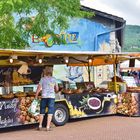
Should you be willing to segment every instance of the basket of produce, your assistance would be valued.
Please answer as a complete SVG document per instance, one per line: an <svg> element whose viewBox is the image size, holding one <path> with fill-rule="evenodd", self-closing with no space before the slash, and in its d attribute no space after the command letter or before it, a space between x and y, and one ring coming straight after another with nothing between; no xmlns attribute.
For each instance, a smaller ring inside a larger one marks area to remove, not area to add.
<svg viewBox="0 0 140 140"><path fill-rule="evenodd" d="M29 91L31 92L26 92L27 96L35 96L35 92Z"/></svg>
<svg viewBox="0 0 140 140"><path fill-rule="evenodd" d="M78 94L84 93L83 92L84 90L80 88L78 89L73 90L73 93Z"/></svg>
<svg viewBox="0 0 140 140"><path fill-rule="evenodd" d="M70 94L74 93L72 89L64 89L63 88L62 93L66 94Z"/></svg>
<svg viewBox="0 0 140 140"><path fill-rule="evenodd" d="M117 112L121 114L132 116L137 114L138 113L138 109L139 105L138 107L138 102L135 96L134 96L130 93L126 92L128 93L124 93L120 94L119 101L117 108Z"/></svg>
<svg viewBox="0 0 140 140"><path fill-rule="evenodd" d="M26 97L28 95L24 92L17 92L16 94L15 92L15 97Z"/></svg>
<svg viewBox="0 0 140 140"><path fill-rule="evenodd" d="M139 94L140 90L140 87L128 87L127 90L129 92L138 92Z"/></svg>
<svg viewBox="0 0 140 140"><path fill-rule="evenodd" d="M107 93L111 92L111 90L104 88L100 88L102 94L103 93Z"/></svg>
<svg viewBox="0 0 140 140"><path fill-rule="evenodd" d="M14 98L14 94L12 93L8 94L1 95L2 98L9 99Z"/></svg>

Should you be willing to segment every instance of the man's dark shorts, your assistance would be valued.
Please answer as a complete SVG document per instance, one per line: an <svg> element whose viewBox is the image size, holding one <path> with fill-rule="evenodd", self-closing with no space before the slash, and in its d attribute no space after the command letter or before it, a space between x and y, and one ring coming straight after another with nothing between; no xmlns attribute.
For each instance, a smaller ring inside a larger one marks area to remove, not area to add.
<svg viewBox="0 0 140 140"><path fill-rule="evenodd" d="M54 112L55 99L53 98L43 98L41 99L40 108L40 114L43 114L43 116L46 112L46 107L48 107L48 114L53 114Z"/></svg>

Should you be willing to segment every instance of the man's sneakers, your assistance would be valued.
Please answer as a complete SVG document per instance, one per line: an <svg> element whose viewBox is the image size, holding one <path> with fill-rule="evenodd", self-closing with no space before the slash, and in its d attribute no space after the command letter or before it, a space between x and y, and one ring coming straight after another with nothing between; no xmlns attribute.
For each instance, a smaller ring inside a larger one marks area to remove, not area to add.
<svg viewBox="0 0 140 140"><path fill-rule="evenodd" d="M39 131L52 131L53 130L52 127L48 128L37 127L36 130Z"/></svg>
<svg viewBox="0 0 140 140"><path fill-rule="evenodd" d="M36 130L39 131L43 131L43 128L41 127L37 127Z"/></svg>
<svg viewBox="0 0 140 140"><path fill-rule="evenodd" d="M46 128L46 131L50 131L54 130L50 127L51 128Z"/></svg>

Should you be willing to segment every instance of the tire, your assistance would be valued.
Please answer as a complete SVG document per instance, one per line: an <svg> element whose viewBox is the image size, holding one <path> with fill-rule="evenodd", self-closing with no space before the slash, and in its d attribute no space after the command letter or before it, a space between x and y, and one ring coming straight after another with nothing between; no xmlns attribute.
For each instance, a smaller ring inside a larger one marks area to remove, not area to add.
<svg viewBox="0 0 140 140"><path fill-rule="evenodd" d="M55 104L55 109L53 117L53 120L52 120L55 125L58 126L62 126L66 124L68 122L69 118L69 113L68 108L64 105L60 103L56 103L58 104Z"/></svg>

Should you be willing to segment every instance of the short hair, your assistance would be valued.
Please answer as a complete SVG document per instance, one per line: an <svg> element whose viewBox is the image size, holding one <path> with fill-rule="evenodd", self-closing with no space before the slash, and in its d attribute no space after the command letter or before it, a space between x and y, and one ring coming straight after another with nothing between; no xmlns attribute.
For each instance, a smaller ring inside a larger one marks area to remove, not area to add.
<svg viewBox="0 0 140 140"><path fill-rule="evenodd" d="M44 75L48 76L49 75L53 76L52 75L53 71L53 66L46 66L44 70Z"/></svg>

